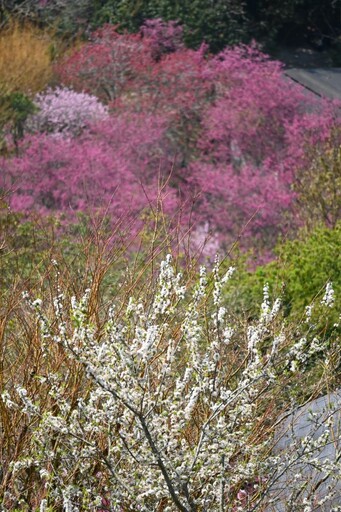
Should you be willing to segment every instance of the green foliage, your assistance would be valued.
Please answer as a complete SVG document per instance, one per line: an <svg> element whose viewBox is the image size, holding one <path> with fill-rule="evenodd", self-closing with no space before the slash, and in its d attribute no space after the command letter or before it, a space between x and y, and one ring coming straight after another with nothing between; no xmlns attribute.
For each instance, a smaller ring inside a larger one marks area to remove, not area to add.
<svg viewBox="0 0 341 512"><path fill-rule="evenodd" d="M161 18L166 21L173 20L178 20L184 25L185 41L190 47L197 47L203 41L208 43L212 51L218 51L228 45L243 41L248 41L252 38L264 41L270 45L277 42L298 43L310 42L318 46L333 41L337 44L337 38L340 34L339 20L340 14L340 4L332 0L323 1L315 0L218 0L214 2L207 0L103 0L94 6L92 23L97 26L106 22L120 24L120 28L135 32L147 18Z"/></svg>
<svg viewBox="0 0 341 512"><path fill-rule="evenodd" d="M333 0L252 0L93 0L80 0L76 3L65 0L49 0L45 2L34 0L3 0L0 4L0 20L4 21L13 15L22 20L33 20L41 25L54 27L60 35L71 41L75 35L87 34L89 30L107 23L120 24L120 29L136 32L147 18L161 18L165 21L177 20L183 23L186 43L191 47L196 47L204 41L208 43L212 51L219 51L227 45L254 39L267 43L269 48L279 42L293 44L311 43L317 47L332 45L336 50L340 33L340 2ZM339 58L335 54L335 62Z"/></svg>
<svg viewBox="0 0 341 512"><path fill-rule="evenodd" d="M51 270L55 272L54 261L58 261L63 268L65 279L73 293L77 293L78 286L93 280L100 280L103 290L103 300L109 300L115 295L117 286L122 270L126 268L128 257L121 240L126 235L118 233L121 227L118 223L113 232L113 227L106 218L90 218L87 214L79 213L73 223L64 225L62 218L58 220L52 216L43 218L32 215L28 217L16 212L11 211L7 204L6 198L0 199L0 287L4 297L10 297L17 285L22 289L35 290L41 295L49 286ZM135 256L130 255L132 260L139 258L140 265L149 257L139 254Z"/></svg>
<svg viewBox="0 0 341 512"><path fill-rule="evenodd" d="M72 2L61 0L47 1L46 4L37 14L44 22L44 23L54 27L58 36L61 36L66 39L72 40L79 35L83 34L87 30L89 22L94 14L96 8L96 4L101 3L91 0L79 0L76 2Z"/></svg>
<svg viewBox="0 0 341 512"><path fill-rule="evenodd" d="M62 258L65 265L76 276L80 269L84 267L84 261L79 254L82 241L90 234L86 232L85 219L80 219L78 224L70 225L68 232L61 232L59 223L52 218L42 220L33 218L29 219L20 214L11 211L3 199L0 204L0 272L1 288L11 293L11 289L19 279L26 282L26 286L34 286L44 280L44 275L53 258Z"/></svg>
<svg viewBox="0 0 341 512"><path fill-rule="evenodd" d="M338 222L333 230L323 226L317 227L311 232L303 231L297 239L280 244L277 248L277 259L265 265L259 267L253 272L247 270L245 264L241 263L241 268L237 275L235 286L231 293L235 299L235 306L237 310L245 310L251 317L259 312L254 309L254 304L258 303L262 296L264 284L268 283L273 296L282 295L286 315L302 316L307 305L315 299L317 309L327 282L332 282L336 297L341 295L341 222ZM335 312L335 322L341 310Z"/></svg>
<svg viewBox="0 0 341 512"><path fill-rule="evenodd" d="M1 253L0 261L1 281L1 285L3 289L10 288L18 275L25 279L29 277L43 255L43 249L40 245L37 239L38 235L38 231L33 227L31 223L21 223L21 216L10 211L4 201L2 201L0 212L0 227L1 237L0 241Z"/></svg>
<svg viewBox="0 0 341 512"><path fill-rule="evenodd" d="M44 1L30 0L3 0L0 5L0 21L4 25L13 17L17 19L21 22L27 22L27 20L41 26L53 28L56 34L72 40L74 36L85 31L91 18L95 12L96 4L101 3L91 0L79 0L76 2L70 2L66 0L48 0Z"/></svg>
<svg viewBox="0 0 341 512"><path fill-rule="evenodd" d="M37 110L33 102L28 96L21 92L12 92L6 95L0 95L0 130L6 126L10 131L13 137L15 144L24 134L24 128L25 122L29 115L34 114Z"/></svg>
<svg viewBox="0 0 341 512"><path fill-rule="evenodd" d="M35 109L33 102L24 94L19 92L14 92L9 95L9 101L10 107L13 111L15 119L21 122L25 120L29 114L34 113Z"/></svg>
<svg viewBox="0 0 341 512"><path fill-rule="evenodd" d="M108 22L115 24L119 24L121 29L127 29L135 32L147 18L161 18L165 21L176 20L180 21L184 27L184 38L187 45L191 47L198 47L204 41L209 44L212 51L219 51L227 45L236 43L246 39L246 25L245 2L237 0L218 0L213 3L208 0L146 0L142 1L130 0L107 0L97 12L94 20L96 25Z"/></svg>
<svg viewBox="0 0 341 512"><path fill-rule="evenodd" d="M252 30L255 36L259 38L264 39L270 43L275 42L285 42L290 44L294 44L308 42L312 43L319 47L324 43L323 38L329 43L331 39L336 38L340 33L340 2L332 0L325 0L321 2L320 0L248 0L248 11L252 24Z"/></svg>
<svg viewBox="0 0 341 512"><path fill-rule="evenodd" d="M295 189L298 194L298 201L300 209L304 222L309 226L313 226L319 223L323 223L330 227L334 227L341 218L341 155L340 134L339 130L335 130L332 136L322 148L315 148L311 149L312 157L309 164L298 172L296 178Z"/></svg>

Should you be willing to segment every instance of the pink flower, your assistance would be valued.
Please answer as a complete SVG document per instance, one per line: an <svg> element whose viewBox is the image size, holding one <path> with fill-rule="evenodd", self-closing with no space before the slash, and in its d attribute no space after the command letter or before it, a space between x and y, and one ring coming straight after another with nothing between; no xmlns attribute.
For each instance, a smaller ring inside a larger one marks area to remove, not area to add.
<svg viewBox="0 0 341 512"><path fill-rule="evenodd" d="M243 489L239 491L237 495L237 499L243 503L245 503L246 502L248 497L248 493L244 490Z"/></svg>

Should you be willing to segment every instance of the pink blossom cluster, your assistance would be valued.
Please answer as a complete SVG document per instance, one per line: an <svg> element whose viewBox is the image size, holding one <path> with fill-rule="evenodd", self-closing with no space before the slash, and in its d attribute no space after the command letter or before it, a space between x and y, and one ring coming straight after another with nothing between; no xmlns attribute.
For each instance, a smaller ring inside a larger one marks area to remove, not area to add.
<svg viewBox="0 0 341 512"><path fill-rule="evenodd" d="M180 28L155 20L146 24L141 34L118 34L113 26L105 26L94 34L90 42L78 49L58 66L61 82L76 90L58 89L40 97L41 111L36 117L38 126L48 132L68 130L76 135L73 140L57 141L43 134L24 138L18 157L1 161L2 185L13 189L12 206L27 211L33 208L43 212L67 212L92 208L108 207L112 215L122 214L129 206L135 213L143 211L152 198L156 199L161 183L166 183L162 189L166 199L166 211L171 213L182 203L184 229L190 220L195 224L194 238L206 233L222 248L226 248L241 235L241 245L245 247L252 245L265 252L275 245L278 235L298 225L293 187L298 169L309 164L310 148L322 145L339 124L333 105L321 99L317 102L305 95L299 87L283 77L281 64L271 60L253 45L229 48L215 56L208 55L205 45L197 50L186 49L180 43ZM170 39L173 51L163 52L155 59L155 40L163 44ZM109 107L104 107L98 100L106 101Z"/></svg>
<svg viewBox="0 0 341 512"><path fill-rule="evenodd" d="M90 131L86 131L74 138L56 137L50 134L39 134L26 137L22 144L22 155L9 159L2 158L0 165L3 171L0 186L13 191L11 205L13 209L25 212L35 210L44 215L61 213L71 220L78 211L90 212L105 211L115 219L127 218L128 215L136 217L150 204L154 204L159 194L159 179L158 172L162 138L165 129L162 119L152 116L147 117L136 114L127 119L123 116L110 118L92 126ZM164 200L165 211L175 210L175 193L168 192Z"/></svg>
<svg viewBox="0 0 341 512"><path fill-rule="evenodd" d="M172 53L184 48L183 39L183 27L176 21L165 22L159 18L151 19L145 21L141 28L141 32L143 36L149 39L151 46L152 57L157 61L165 54Z"/></svg>
<svg viewBox="0 0 341 512"><path fill-rule="evenodd" d="M112 25L106 25L94 33L91 40L55 67L63 84L70 85L76 90L83 91L95 95L103 101L112 101L124 94L128 84L142 74L147 72L152 66L154 61L151 55L148 39L142 39L141 34L128 34L120 35Z"/></svg>
<svg viewBox="0 0 341 512"><path fill-rule="evenodd" d="M307 96L297 85L284 79L281 64L270 60L255 47L241 47L228 49L209 61L205 74L216 84L215 97L206 110L201 122L201 130L197 144L199 151L198 157L190 165L190 185L202 191L200 210L203 220L208 223L215 232L230 234L232 239L242 232L248 243L260 244L270 248L275 243L279 232L285 232L289 223L292 227L297 221L292 214L296 198L292 187L298 170L309 162L309 148L323 144L337 123L334 106L323 100L315 101Z"/></svg>

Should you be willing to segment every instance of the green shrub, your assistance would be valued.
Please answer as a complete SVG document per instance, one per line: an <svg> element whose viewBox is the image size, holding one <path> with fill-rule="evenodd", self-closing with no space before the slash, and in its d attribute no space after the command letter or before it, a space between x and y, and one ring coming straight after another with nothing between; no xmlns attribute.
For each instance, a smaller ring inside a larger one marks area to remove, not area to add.
<svg viewBox="0 0 341 512"><path fill-rule="evenodd" d="M268 283L272 292L276 295L282 294L286 315L302 315L307 305L316 298L317 304L324 291L325 287L328 282L332 283L336 296L341 294L341 222L338 222L333 230L323 226L316 227L313 231L302 231L297 239L284 242L278 245L276 251L277 258L268 264L257 267L254 271L248 271L246 263L241 261L240 276L233 291L236 309L242 309L251 315L255 314L254 306L262 296L264 284Z"/></svg>
<svg viewBox="0 0 341 512"><path fill-rule="evenodd" d="M294 188L297 193L298 213L306 225L311 227L320 223L332 228L341 220L341 160L340 129L333 129L329 138L322 146L318 145L310 149L308 153L309 159L306 165L302 169L298 169L295 178Z"/></svg>

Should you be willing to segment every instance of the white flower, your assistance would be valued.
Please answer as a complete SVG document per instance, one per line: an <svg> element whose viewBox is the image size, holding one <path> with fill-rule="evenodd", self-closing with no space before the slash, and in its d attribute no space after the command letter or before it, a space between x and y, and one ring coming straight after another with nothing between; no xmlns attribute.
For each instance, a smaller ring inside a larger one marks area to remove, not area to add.
<svg viewBox="0 0 341 512"><path fill-rule="evenodd" d="M334 295L335 295L333 287L331 282L329 282L326 284L326 288L324 296L322 300L321 299L321 304L326 306L329 307L333 307L335 299Z"/></svg>
<svg viewBox="0 0 341 512"><path fill-rule="evenodd" d="M39 512L46 512L47 508L47 500L45 499L44 498L41 502L39 510Z"/></svg>

